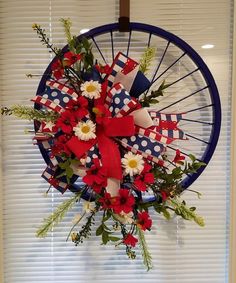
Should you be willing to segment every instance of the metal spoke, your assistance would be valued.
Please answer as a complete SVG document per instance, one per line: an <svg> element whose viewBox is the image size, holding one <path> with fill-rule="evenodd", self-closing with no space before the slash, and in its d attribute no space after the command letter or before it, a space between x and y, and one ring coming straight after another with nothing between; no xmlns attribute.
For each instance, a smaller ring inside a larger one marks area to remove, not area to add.
<svg viewBox="0 0 236 283"><path fill-rule="evenodd" d="M107 63L107 62L103 54L96 41L94 38L95 37L91 37L94 43L100 54L102 58L105 63L106 65Z"/></svg>
<svg viewBox="0 0 236 283"><path fill-rule="evenodd" d="M152 37L152 33L149 33L149 36L147 46L150 47L151 37Z"/></svg>
<svg viewBox="0 0 236 283"><path fill-rule="evenodd" d="M188 76L192 76L191 75L199 70L199 68L196 69L184 76L169 84L164 88L166 89L175 84L188 77Z"/></svg>
<svg viewBox="0 0 236 283"><path fill-rule="evenodd" d="M131 39L132 31L131 29L129 33L128 43L127 50L127 55L126 53L127 57L128 57L130 46Z"/></svg>
<svg viewBox="0 0 236 283"><path fill-rule="evenodd" d="M194 139L198 141L202 142L206 144L211 144L209 142L202 139L196 137L192 135L185 133L186 136Z"/></svg>
<svg viewBox="0 0 236 283"><path fill-rule="evenodd" d="M159 110L160 111L162 111L176 104L177 104L182 101L196 94L197 93L198 93L208 88L210 86L206 86L188 95L183 98L176 101L177 102L172 103L165 107Z"/></svg>
<svg viewBox="0 0 236 283"><path fill-rule="evenodd" d="M111 40L112 54L112 59L114 62L114 45L113 38L113 34L112 29L110 33Z"/></svg>
<svg viewBox="0 0 236 283"><path fill-rule="evenodd" d="M183 118L181 120L185 121L189 121L190 122L204 124L208 125L212 125L215 123L211 123L202 121L195 120Z"/></svg>
<svg viewBox="0 0 236 283"><path fill-rule="evenodd" d="M161 77L172 67L183 57L186 55L186 52L185 52L178 58L167 68L151 83L153 84L154 83Z"/></svg>
<svg viewBox="0 0 236 283"><path fill-rule="evenodd" d="M190 155L185 152L181 150L179 150L181 154L182 154L189 157L189 156ZM176 149L170 146L167 146L167 148L172 149L170 150L176 151ZM196 159L197 161L202 162L203 162L203 161L197 158Z"/></svg>
<svg viewBox="0 0 236 283"><path fill-rule="evenodd" d="M203 109L210 107L213 107L214 105L215 104L211 104L201 107L190 110L185 112L185 114L192 112L193 112Z"/></svg>

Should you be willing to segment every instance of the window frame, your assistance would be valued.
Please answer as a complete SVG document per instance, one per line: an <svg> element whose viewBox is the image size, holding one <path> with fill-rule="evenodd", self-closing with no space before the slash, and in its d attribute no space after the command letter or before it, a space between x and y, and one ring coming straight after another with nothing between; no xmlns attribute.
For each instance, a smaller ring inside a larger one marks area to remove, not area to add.
<svg viewBox="0 0 236 283"><path fill-rule="evenodd" d="M231 109L231 130L232 128L231 137L231 154L230 167L231 175L230 184L231 182L230 191L231 189L230 196L230 235L229 256L229 283L233 283L236 282L236 268L235 270L236 262L236 178L234 172L236 168L236 129L235 131L236 123L236 99L235 95L236 91L236 68L235 64L232 64L232 93L231 104L232 102ZM234 1L233 14L233 20L234 18L233 27L233 51L232 62L235 62L236 58L236 1Z"/></svg>

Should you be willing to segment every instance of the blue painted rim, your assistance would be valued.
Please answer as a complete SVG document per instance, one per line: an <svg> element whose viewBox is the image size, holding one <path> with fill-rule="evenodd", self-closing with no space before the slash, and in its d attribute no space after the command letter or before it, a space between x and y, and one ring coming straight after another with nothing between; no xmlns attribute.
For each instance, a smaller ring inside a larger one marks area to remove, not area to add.
<svg viewBox="0 0 236 283"><path fill-rule="evenodd" d="M220 132L221 122L221 107L219 95L217 87L214 79L210 71L207 66L203 60L193 48L183 40L177 36L156 26L140 23L130 22L130 31L138 31L155 35L163 38L169 41L181 49L188 54L188 55L198 67L202 74L207 84L214 107L212 107L213 111L213 122L209 144L206 148L205 152L202 159L204 163L208 164L215 150L218 140ZM97 27L92 29L88 32L78 36L78 40L83 37L90 38L113 31L119 31L119 23L114 23ZM185 178L182 182L183 190L189 187L200 175L204 170L207 167L205 166L199 169L197 173ZM54 58L47 68L39 84L37 91L37 95L43 92L45 88L45 84L47 80L50 76L48 75L51 69L51 65L55 58ZM39 146L40 151L44 159L47 164L49 163L49 157L46 150ZM61 50L64 52L68 51L68 46L66 46ZM35 109L40 109L40 105L35 104ZM38 128L37 123L35 123L35 130L39 129ZM71 188L71 191L75 191L77 188ZM89 197L85 195L86 200ZM154 200L151 197L149 201Z"/></svg>

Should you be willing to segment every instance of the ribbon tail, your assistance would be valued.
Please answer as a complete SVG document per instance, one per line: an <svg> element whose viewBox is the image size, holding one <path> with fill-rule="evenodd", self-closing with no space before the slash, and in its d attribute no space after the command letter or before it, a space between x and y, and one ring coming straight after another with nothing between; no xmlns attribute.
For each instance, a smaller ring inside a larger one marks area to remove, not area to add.
<svg viewBox="0 0 236 283"><path fill-rule="evenodd" d="M77 137L73 136L66 144L71 151L75 154L78 159L80 159L90 148L96 144L96 139L92 139L88 141L83 141L78 139Z"/></svg>
<svg viewBox="0 0 236 283"><path fill-rule="evenodd" d="M101 156L102 163L103 167L107 170L107 176L110 178L121 180L122 178L121 158L118 146L113 140L101 133L101 134L98 135L98 145Z"/></svg>

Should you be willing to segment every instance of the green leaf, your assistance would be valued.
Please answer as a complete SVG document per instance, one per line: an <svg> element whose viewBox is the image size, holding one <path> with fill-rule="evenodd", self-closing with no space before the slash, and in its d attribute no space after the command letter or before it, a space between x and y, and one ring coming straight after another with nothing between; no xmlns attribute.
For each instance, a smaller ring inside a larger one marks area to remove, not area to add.
<svg viewBox="0 0 236 283"><path fill-rule="evenodd" d="M105 217L103 218L103 222L106 222L111 216L111 215L110 211L107 211L107 213Z"/></svg>
<svg viewBox="0 0 236 283"><path fill-rule="evenodd" d="M158 213L160 214L162 211L162 206L161 206L157 204L154 205L154 210Z"/></svg>
<svg viewBox="0 0 236 283"><path fill-rule="evenodd" d="M113 242L119 241L121 239L119 237L111 236L109 236L109 240Z"/></svg>
<svg viewBox="0 0 236 283"><path fill-rule="evenodd" d="M66 162L62 162L58 163L58 164L61 169L66 169L67 165L68 166Z"/></svg>
<svg viewBox="0 0 236 283"><path fill-rule="evenodd" d="M190 154L189 153L189 158L193 161L191 162L195 162L196 158L194 155Z"/></svg>
<svg viewBox="0 0 236 283"><path fill-rule="evenodd" d="M57 175L56 174L56 178L60 178L61 177L66 176L66 172L64 170L63 172Z"/></svg>
<svg viewBox="0 0 236 283"><path fill-rule="evenodd" d="M66 174L68 178L71 178L73 175L73 169L71 167L67 167L66 170Z"/></svg>
<svg viewBox="0 0 236 283"><path fill-rule="evenodd" d="M103 228L103 224L102 224L97 228L96 232L96 236L98 236L102 234L104 230Z"/></svg>
<svg viewBox="0 0 236 283"><path fill-rule="evenodd" d="M150 102L150 104L155 104L160 102L156 99L151 99Z"/></svg>
<svg viewBox="0 0 236 283"><path fill-rule="evenodd" d="M155 91L151 91L151 97L154 97L152 98L156 97L155 98L161 96L163 96L164 95L162 91L162 90L159 89Z"/></svg>
<svg viewBox="0 0 236 283"><path fill-rule="evenodd" d="M167 220L170 220L171 216L169 212L168 213L167 209L163 209L162 212L164 216Z"/></svg>
<svg viewBox="0 0 236 283"><path fill-rule="evenodd" d="M108 232L104 231L102 234L102 241L105 246L109 240L109 236Z"/></svg>

